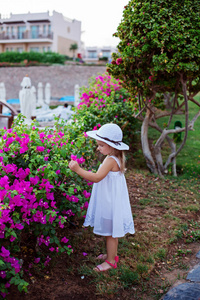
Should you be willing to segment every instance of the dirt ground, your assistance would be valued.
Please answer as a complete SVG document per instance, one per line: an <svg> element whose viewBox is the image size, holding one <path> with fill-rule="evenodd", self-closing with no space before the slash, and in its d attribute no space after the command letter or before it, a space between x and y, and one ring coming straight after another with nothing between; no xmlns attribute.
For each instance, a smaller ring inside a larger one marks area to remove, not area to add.
<svg viewBox="0 0 200 300"><path fill-rule="evenodd" d="M88 241L83 239L79 246L70 257L63 255L59 256L56 261L52 261L51 268L43 270L35 270L32 275L25 273L25 280L30 283L27 294L19 293L18 291L14 286L10 291L10 293L6 299L11 300L65 300L69 299L76 300L83 300L128 299L141 299L150 300L155 299L148 296L147 292L143 291L139 288L121 289L118 294L103 294L103 296L97 293L96 285L91 276L83 276L81 273L80 268L84 263L91 265L88 257L84 257L82 253L90 248L95 248L95 244L103 238L96 236L94 238ZM181 264L177 262L177 266L175 265L170 269L171 258L178 248L182 248L181 241L180 244L171 245L168 255L168 259L165 261L157 263L151 271L150 278L152 284L154 284L156 279L168 281L170 286L185 282L184 277L197 262L196 255L200 248L199 243L192 243L188 246L191 251L191 255L189 256L181 257ZM144 177L140 174L130 174L127 178L127 182L129 190L131 204L137 204L137 201L146 197L150 188L149 180L153 178L149 175ZM136 230L145 230L145 224L146 220L141 218L144 216L152 220L157 216L161 215L165 212L165 208L159 207L156 208L147 206L146 208L137 213L137 218L134 218ZM72 235L81 235L80 228L72 228ZM134 298L134 292L138 289L138 295L141 295L141 298ZM187 268L183 269L183 265L187 265ZM165 235L163 234L161 238L164 239ZM159 292L162 293L162 286Z"/></svg>

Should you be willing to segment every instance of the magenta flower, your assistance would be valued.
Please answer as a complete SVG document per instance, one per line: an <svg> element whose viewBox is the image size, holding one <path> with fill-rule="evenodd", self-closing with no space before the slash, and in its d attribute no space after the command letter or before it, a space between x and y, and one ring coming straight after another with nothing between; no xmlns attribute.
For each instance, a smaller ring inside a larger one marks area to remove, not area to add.
<svg viewBox="0 0 200 300"><path fill-rule="evenodd" d="M117 58L116 63L118 65L122 63L123 62L122 58Z"/></svg>
<svg viewBox="0 0 200 300"><path fill-rule="evenodd" d="M45 149L45 147L41 146L37 146L36 149L36 151L41 152L43 152Z"/></svg>
<svg viewBox="0 0 200 300"><path fill-rule="evenodd" d="M85 133L87 132L84 132L84 137L88 137L89 136Z"/></svg>
<svg viewBox="0 0 200 300"><path fill-rule="evenodd" d="M10 283L8 281L5 285L6 288L9 288L10 287Z"/></svg>
<svg viewBox="0 0 200 300"><path fill-rule="evenodd" d="M39 263L40 262L40 258L35 258L34 263Z"/></svg>
<svg viewBox="0 0 200 300"><path fill-rule="evenodd" d="M46 193L46 196L48 200L54 200L54 193Z"/></svg>
<svg viewBox="0 0 200 300"><path fill-rule="evenodd" d="M21 224L17 223L16 225L15 223L15 227L19 230L21 230L25 227Z"/></svg>
<svg viewBox="0 0 200 300"><path fill-rule="evenodd" d="M10 241L11 242L13 242L16 238L17 237L11 236Z"/></svg>
<svg viewBox="0 0 200 300"><path fill-rule="evenodd" d="M25 145L21 147L20 150L20 154L22 154L26 152L26 150L27 152L29 148L27 148L29 147Z"/></svg>
<svg viewBox="0 0 200 300"><path fill-rule="evenodd" d="M113 60L112 62L111 60L111 64L116 64L116 61Z"/></svg>
<svg viewBox="0 0 200 300"><path fill-rule="evenodd" d="M66 243L70 240L65 237L64 236L61 240L61 242Z"/></svg>
<svg viewBox="0 0 200 300"><path fill-rule="evenodd" d="M6 190L9 186L9 180L8 176L3 176L5 177L0 178L0 186L5 188Z"/></svg>
<svg viewBox="0 0 200 300"><path fill-rule="evenodd" d="M33 177L30 177L30 181L32 185L36 185L40 180L41 179L37 176Z"/></svg>
<svg viewBox="0 0 200 300"><path fill-rule="evenodd" d="M85 198L89 198L91 194L92 193L90 193L85 190L84 189L83 194Z"/></svg>
<svg viewBox="0 0 200 300"><path fill-rule="evenodd" d="M6 272L5 271L1 271L0 274L1 279L2 278L6 278Z"/></svg>
<svg viewBox="0 0 200 300"><path fill-rule="evenodd" d="M87 200L86 202L85 202L83 207L87 209L89 204Z"/></svg>
<svg viewBox="0 0 200 300"><path fill-rule="evenodd" d="M10 251L9 250L5 250L7 249L2 246L1 249L2 252L0 254L2 257L9 257L10 255Z"/></svg>
<svg viewBox="0 0 200 300"><path fill-rule="evenodd" d="M60 170L57 170L56 173L57 175L60 174Z"/></svg>
<svg viewBox="0 0 200 300"><path fill-rule="evenodd" d="M87 256L88 254L84 252L83 253L82 252L83 256Z"/></svg>
<svg viewBox="0 0 200 300"><path fill-rule="evenodd" d="M56 249L53 247L49 248L50 251L52 252Z"/></svg>

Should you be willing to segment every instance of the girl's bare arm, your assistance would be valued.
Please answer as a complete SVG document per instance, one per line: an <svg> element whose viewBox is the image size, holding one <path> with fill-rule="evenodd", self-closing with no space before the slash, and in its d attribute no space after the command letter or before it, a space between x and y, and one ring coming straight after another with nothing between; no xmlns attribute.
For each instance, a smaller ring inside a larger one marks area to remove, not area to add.
<svg viewBox="0 0 200 300"><path fill-rule="evenodd" d="M87 180L94 182L98 182L105 178L108 173L108 172L112 170L116 163L114 159L106 159L99 170L95 173L88 171L87 171L80 167L76 160L75 161L71 160L69 164L69 168L80 176Z"/></svg>

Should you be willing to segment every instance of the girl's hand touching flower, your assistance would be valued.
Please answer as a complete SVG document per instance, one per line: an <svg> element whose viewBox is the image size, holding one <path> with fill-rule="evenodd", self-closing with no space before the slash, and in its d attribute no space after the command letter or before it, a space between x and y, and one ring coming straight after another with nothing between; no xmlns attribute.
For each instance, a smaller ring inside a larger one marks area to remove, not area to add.
<svg viewBox="0 0 200 300"><path fill-rule="evenodd" d="M80 167L79 166L78 162L73 160L72 159L69 163L69 167L72 171L77 172Z"/></svg>

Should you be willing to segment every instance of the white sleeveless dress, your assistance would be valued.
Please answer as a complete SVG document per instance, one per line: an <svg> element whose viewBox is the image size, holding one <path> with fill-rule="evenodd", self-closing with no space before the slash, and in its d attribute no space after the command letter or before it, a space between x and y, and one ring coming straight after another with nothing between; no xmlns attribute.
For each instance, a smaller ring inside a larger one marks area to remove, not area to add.
<svg viewBox="0 0 200 300"><path fill-rule="evenodd" d="M94 227L93 233L103 236L111 236L115 238L123 237L126 233L134 234L135 232L128 191L126 181L124 174L119 171L116 172L110 171L103 180L97 183L94 183L90 200L84 224L84 226L89 226ZM120 163L118 158L114 156L110 156L116 161L120 167Z"/></svg>

